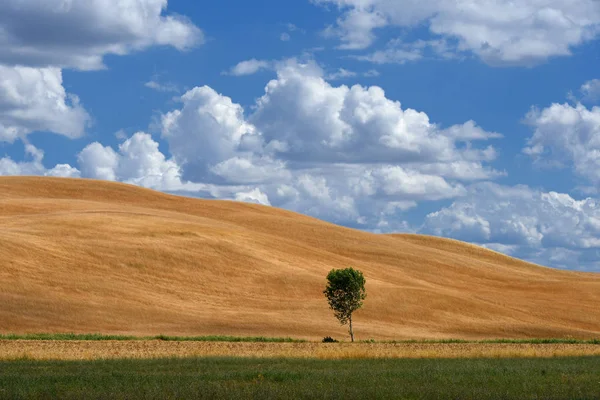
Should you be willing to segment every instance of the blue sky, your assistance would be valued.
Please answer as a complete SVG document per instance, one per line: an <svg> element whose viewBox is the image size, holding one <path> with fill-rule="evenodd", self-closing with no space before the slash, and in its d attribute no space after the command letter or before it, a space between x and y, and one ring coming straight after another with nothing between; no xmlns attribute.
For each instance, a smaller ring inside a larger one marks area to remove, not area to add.
<svg viewBox="0 0 600 400"><path fill-rule="evenodd" d="M354 228L378 232L416 232L456 238L545 265L574 270L600 271L600 5L596 0L461 0L447 1L325 0L201 2L186 0L9 0L0 3L0 175L49 175L115 180L189 196L247 201L286 208Z"/></svg>

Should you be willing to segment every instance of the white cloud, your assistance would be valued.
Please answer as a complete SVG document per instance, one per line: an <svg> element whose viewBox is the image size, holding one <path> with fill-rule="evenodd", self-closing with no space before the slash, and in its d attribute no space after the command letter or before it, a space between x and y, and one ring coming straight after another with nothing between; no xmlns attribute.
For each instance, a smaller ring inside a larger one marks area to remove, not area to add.
<svg viewBox="0 0 600 400"><path fill-rule="evenodd" d="M290 23L286 23L285 26L287 30L287 32L285 32L281 33L280 38L281 41L290 41L292 37L290 33L295 32L303 34L306 34L306 30L298 28L295 24Z"/></svg>
<svg viewBox="0 0 600 400"><path fill-rule="evenodd" d="M595 0L558 0L551 2L540 0L525 0L517 2L509 0L470 0L450 1L432 0L410 1L366 0L312 0L316 3L336 5L343 11L335 26L326 29L327 34L338 36L342 43L340 47L348 49L364 49L371 46L376 39L375 29L387 26L394 26L411 29L425 25L435 38L457 40L457 51L470 51L492 65L531 65L542 62L550 57L571 55L571 48L595 39L600 31L600 4ZM375 59L381 60L406 60L405 54L379 54Z"/></svg>
<svg viewBox="0 0 600 400"><path fill-rule="evenodd" d="M483 164L495 159L494 147L478 148L473 141L487 141L500 135L484 131L471 121L445 129L431 123L426 114L409 109L402 109L400 103L387 99L383 90L377 87L365 88L361 86L332 86L325 80L323 71L314 63L303 64L291 60L277 64L278 76L267 84L264 95L258 100L247 117L242 107L209 87L196 87L181 96L182 107L162 115L162 135L168 144L175 163L180 166L183 179L212 186L212 192L226 198L249 199L247 193L262 193L266 197L254 196L262 202L302 212L335 222L364 227L378 226L382 229L406 229L405 224L395 221L400 213L416 205L418 201L448 199L463 195L466 190L461 182L493 178L502 174Z"/></svg>
<svg viewBox="0 0 600 400"><path fill-rule="evenodd" d="M73 138L82 137L91 119L80 103L76 95L66 93L62 83L62 68L91 70L104 68L103 59L106 54L123 55L153 46L172 46L180 50L186 50L202 42L203 38L202 32L183 16L165 14L168 0L2 0L0 4L0 141L12 142L35 131L49 131ZM146 85L157 90L174 90L171 86L151 81Z"/></svg>
<svg viewBox="0 0 600 400"><path fill-rule="evenodd" d="M594 102L600 99L600 79L594 79L584 83L579 90L582 94L585 101Z"/></svg>
<svg viewBox="0 0 600 400"><path fill-rule="evenodd" d="M574 105L556 103L542 110L532 109L527 115L526 122L535 129L533 135L528 141L528 145L523 151L537 161L552 165L565 166L572 166L577 174L595 183L600 182L600 107L594 107L590 109L579 103Z"/></svg>
<svg viewBox="0 0 600 400"><path fill-rule="evenodd" d="M381 87L374 86L366 88L359 85L333 87L322 78L322 72L316 65L290 63L278 69L278 78L268 83L265 95L260 98L254 111L249 120L261 133L265 143L278 143L276 152L279 158L297 162L360 163L416 163L449 162L463 159L466 155L473 161L489 158L490 150L458 150L457 143L461 141L483 140L499 136L493 133L486 133L471 122L451 127L444 131L430 121L426 114L412 109L402 109L400 102L389 100Z"/></svg>
<svg viewBox="0 0 600 400"><path fill-rule="evenodd" d="M297 32L303 34L303 35L306 34L306 30L292 23L289 23L285 24L286 27L289 32Z"/></svg>
<svg viewBox="0 0 600 400"><path fill-rule="evenodd" d="M247 122L244 117L244 110L239 104L233 103L230 98L219 94L208 86L194 88L185 93L181 98L183 105L181 109L170 112L162 116L162 135L168 142L170 151L177 163L183 167L186 175L195 180L210 180L215 178L211 172L211 168L231 158L241 155L245 152L256 152L262 145L260 136L255 134L255 127Z"/></svg>
<svg viewBox="0 0 600 400"><path fill-rule="evenodd" d="M157 45L172 46L180 50L185 50L203 42L202 31L184 17L176 15L168 15L164 13L167 7L167 0L67 0L3 0L0 4L0 64L23 65L38 67L51 66L87 70L103 68L103 57L108 54L122 55Z"/></svg>
<svg viewBox="0 0 600 400"><path fill-rule="evenodd" d="M85 177L108 180L115 180L161 190L172 191L194 189L194 185L185 184L181 179L180 167L172 160L168 160L160 150L158 145L148 133L138 132L119 145L118 152L109 147L105 147L96 142L85 147L78 155L78 162L81 169L81 175ZM195 189L202 189L203 185L196 185Z"/></svg>
<svg viewBox="0 0 600 400"><path fill-rule="evenodd" d="M424 57L421 52L416 50L406 50L402 49L388 48L390 49L376 51L368 55L360 56L356 56L356 59L371 62L377 64L386 64L390 63L399 64L404 64L408 62L416 61L420 60Z"/></svg>
<svg viewBox="0 0 600 400"><path fill-rule="evenodd" d="M271 68L271 64L269 61L253 59L243 61L234 66L228 71L223 73L228 75L237 76L242 76L251 75L256 73L262 70Z"/></svg>
<svg viewBox="0 0 600 400"><path fill-rule="evenodd" d="M57 164L54 168L44 171L44 176L65 177L80 178L80 172L77 168L73 167L68 164Z"/></svg>
<svg viewBox="0 0 600 400"><path fill-rule="evenodd" d="M576 200L567 194L552 192L541 192L522 185L513 187L503 186L487 182L476 184L468 188L468 195L456 200L450 206L428 215L421 232L456 238L462 240L483 244L490 248L545 265L573 269L591 269L600 270L600 201L592 198Z"/></svg>
<svg viewBox="0 0 600 400"><path fill-rule="evenodd" d="M153 140L150 135L142 132L138 132L121 144L119 146L119 152L118 175L122 181L146 187L156 188L162 190L176 190L182 187L180 167L172 160L167 160L165 156L160 152L158 143Z"/></svg>
<svg viewBox="0 0 600 400"><path fill-rule="evenodd" d="M83 177L113 181L117 180L116 171L118 164L118 155L112 148L102 146L99 142L95 142L85 147L78 155L78 162Z"/></svg>
<svg viewBox="0 0 600 400"><path fill-rule="evenodd" d="M9 67L0 65L0 141L12 142L16 139L21 138L34 131L51 131L72 138L77 138L82 136L90 118L79 102L76 96L67 93L62 85L62 74L60 69L52 68Z"/></svg>
<svg viewBox="0 0 600 400"><path fill-rule="evenodd" d="M463 160L446 163L434 163L418 165L418 164L413 167L419 171L419 172L427 174L434 175L455 180L470 181L484 180L496 178L507 175L506 172L500 172L484 166L480 162Z"/></svg>
<svg viewBox="0 0 600 400"><path fill-rule="evenodd" d="M333 37L337 36L341 39L342 43L339 47L341 49L354 50L367 48L374 42L376 38L373 32L374 29L386 26L387 22L386 16L372 8L370 12L365 12L355 8L348 11L341 17L337 21L336 26L329 26L323 33L325 37Z"/></svg>
<svg viewBox="0 0 600 400"><path fill-rule="evenodd" d="M40 175L64 177L79 177L80 175L78 170L66 164L59 164L49 170L44 167L43 162L44 152L41 150L30 144L25 144L25 153L26 157L32 159L29 161L15 162L9 157L0 158L0 176L13 175L11 176L22 175Z"/></svg>
<svg viewBox="0 0 600 400"><path fill-rule="evenodd" d="M377 50L365 55L354 55L352 58L377 64L404 64L417 61L424 59L454 59L461 58L464 51L459 50L456 44L450 43L449 39L426 40L419 39L409 43L399 39L390 40L382 50Z"/></svg>
<svg viewBox="0 0 600 400"><path fill-rule="evenodd" d="M248 155L245 157L235 156L210 167L210 171L216 176L221 178L230 184L251 184L288 182L292 176L286 167L286 163L266 157L261 158L253 155Z"/></svg>
<svg viewBox="0 0 600 400"><path fill-rule="evenodd" d="M342 80L347 80L351 78L362 77L360 76L370 78L377 77L381 74L377 70L373 69L360 73L343 68L338 68L336 71L330 72L325 75L325 79L329 81Z"/></svg>
<svg viewBox="0 0 600 400"><path fill-rule="evenodd" d="M155 80L150 80L144 84L144 86L150 89L161 92L178 92L179 90L177 86L173 83L168 82L164 83L161 83Z"/></svg>
<svg viewBox="0 0 600 400"><path fill-rule="evenodd" d="M239 192L235 194L235 200L240 201L265 205L271 205L266 194L262 193L257 187L251 191L247 192Z"/></svg>
<svg viewBox="0 0 600 400"><path fill-rule="evenodd" d="M338 70L334 72L327 75L326 79L331 81L334 80L341 80L356 77L358 73L343 68L339 68Z"/></svg>
<svg viewBox="0 0 600 400"><path fill-rule="evenodd" d="M443 134L448 137L454 140L459 141L470 141L494 139L498 139L504 137L500 134L495 132L488 132L484 130L480 127L476 125L475 121L471 120L459 125L454 125L448 128L443 130Z"/></svg>
<svg viewBox="0 0 600 400"><path fill-rule="evenodd" d="M26 161L16 162L8 157L0 158L0 175L38 175L62 177L79 177L123 182L169 192L193 194L197 196L216 198L231 197L231 190L221 190L217 187L210 185L181 181L180 168L173 160L167 158L159 149L158 145L149 134L139 131L119 145L117 151L108 146L104 146L97 142L87 145L77 156L77 160L80 170L67 164L59 164L50 169L46 169L43 164L44 152L29 144L25 145Z"/></svg>
<svg viewBox="0 0 600 400"><path fill-rule="evenodd" d="M457 197L465 194L465 190L463 186L459 184L451 184L444 179L444 177L437 175L428 175L412 170L408 170L398 166L387 166L376 169L371 175L375 180L383 197L394 197L398 196L403 200L439 200Z"/></svg>

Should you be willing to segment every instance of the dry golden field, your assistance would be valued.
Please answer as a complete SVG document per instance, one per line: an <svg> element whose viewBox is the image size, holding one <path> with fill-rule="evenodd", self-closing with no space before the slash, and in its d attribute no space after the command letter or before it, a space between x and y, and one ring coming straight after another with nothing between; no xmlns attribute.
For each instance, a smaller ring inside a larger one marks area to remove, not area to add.
<svg viewBox="0 0 600 400"><path fill-rule="evenodd" d="M181 357L275 357L298 358L335 359L414 358L510 358L535 357L600 356L600 346L588 344L462 343L399 343L395 344L379 343L349 343L327 344L310 342L302 343L258 343L236 342L207 342L142 340L128 341L82 341L0 340L0 360L28 359L35 360L80 360L136 358L141 359Z"/></svg>
<svg viewBox="0 0 600 400"><path fill-rule="evenodd" d="M355 331L358 339L453 338L600 337L600 274L560 271L537 266L457 241L414 235L379 235L348 229L280 209L226 201L211 201L177 197L129 185L88 180L29 177L1 177L0 186L0 333L54 332L191 335L287 336L317 340L328 335L343 339L347 332L334 318L322 293L328 270L351 266L363 271L367 280L367 297L364 308L355 314ZM204 350L217 344L180 344L175 346L203 346ZM222 346L258 346L262 344L226 344ZM277 344L284 349L305 344ZM0 346L5 353L10 346L3 342ZM21 346L42 346L32 342ZM89 342L84 346L105 346Z"/></svg>

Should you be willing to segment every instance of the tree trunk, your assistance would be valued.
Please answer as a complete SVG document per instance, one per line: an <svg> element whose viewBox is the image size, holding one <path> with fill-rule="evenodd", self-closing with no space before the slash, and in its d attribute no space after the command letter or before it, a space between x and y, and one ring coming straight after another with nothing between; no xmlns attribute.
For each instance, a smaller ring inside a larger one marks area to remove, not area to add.
<svg viewBox="0 0 600 400"><path fill-rule="evenodd" d="M354 337L352 323L352 317L350 314L349 321L349 331L351 338L351 342L354 342Z"/></svg>

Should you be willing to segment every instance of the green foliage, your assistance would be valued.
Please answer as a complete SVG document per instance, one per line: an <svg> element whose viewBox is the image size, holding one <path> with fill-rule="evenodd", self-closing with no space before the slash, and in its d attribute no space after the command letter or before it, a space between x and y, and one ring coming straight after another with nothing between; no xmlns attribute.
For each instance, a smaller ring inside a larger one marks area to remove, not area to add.
<svg viewBox="0 0 600 400"><path fill-rule="evenodd" d="M328 337L324 337L322 341L324 343L338 343L338 340L335 339L330 336L326 336Z"/></svg>
<svg viewBox="0 0 600 400"><path fill-rule="evenodd" d="M336 317L342 325L349 323L349 332L352 342L354 342L354 336L352 324L352 313L361 307L366 296L365 285L365 279L362 272L349 268L344 269L332 269L327 276L327 286L323 293L326 295L331 309L333 310Z"/></svg>
<svg viewBox="0 0 600 400"><path fill-rule="evenodd" d="M475 340L453 339L438 339L416 340L385 340L373 341L376 343L401 344L577 344L600 345L600 338L590 339L557 338L530 338L528 339L493 339Z"/></svg>
<svg viewBox="0 0 600 400"><path fill-rule="evenodd" d="M535 344L589 344L600 345L600 338L584 340L586 339L562 338L533 338L531 339L496 339L482 340L477 343L495 343L518 344L522 343Z"/></svg>
<svg viewBox="0 0 600 400"><path fill-rule="evenodd" d="M334 314L343 326L351 320L352 313L356 310L362 307L366 295L365 286L365 279L362 272L349 268L344 269L332 269L327 276L327 286L324 292L328 300L330 307L334 312Z"/></svg>
<svg viewBox="0 0 600 400"><path fill-rule="evenodd" d="M208 358L107 360L85 361L36 361L30 360L0 361L0 399L163 399L236 399L251 398L262 399L458 399L599 399L600 357L489 359L380 359L334 360L272 358Z"/></svg>

